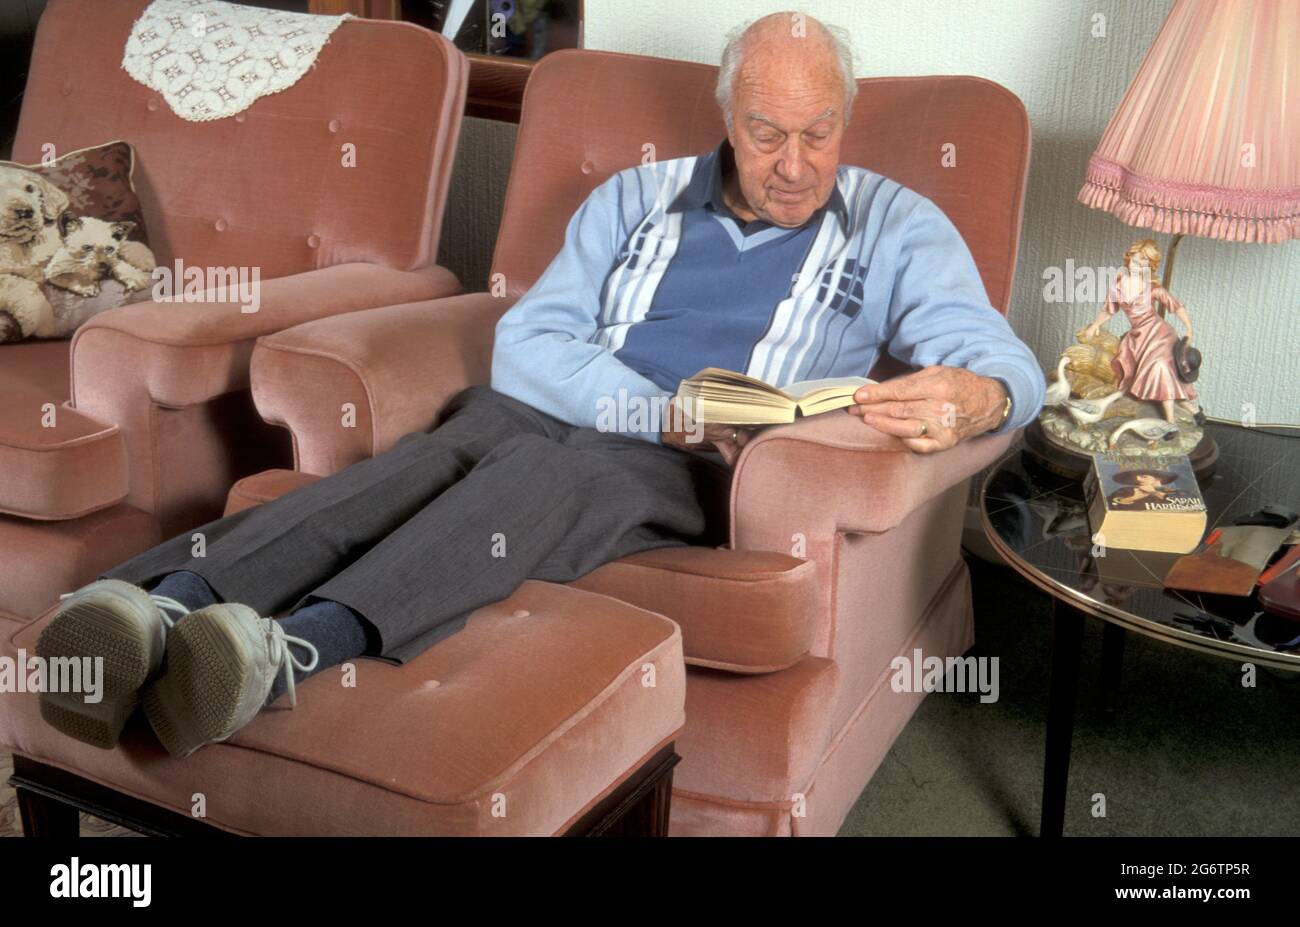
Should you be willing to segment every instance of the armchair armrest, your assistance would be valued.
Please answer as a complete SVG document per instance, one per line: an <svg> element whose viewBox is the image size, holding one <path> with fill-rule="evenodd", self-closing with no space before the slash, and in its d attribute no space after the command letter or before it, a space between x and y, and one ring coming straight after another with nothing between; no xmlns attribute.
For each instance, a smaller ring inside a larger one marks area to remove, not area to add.
<svg viewBox="0 0 1300 927"><path fill-rule="evenodd" d="M916 454L897 438L882 433L845 412L833 412L764 431L747 444L735 465L731 493L731 543L736 550L771 551L797 556L815 563L817 593L807 610L812 654L840 658L854 666L871 667L888 660L927 611L930 601L945 590L959 558L959 534L965 497L956 486L1007 451L1017 433L979 436L938 454ZM866 697L866 690L855 690L850 701ZM859 683L875 676L855 676Z"/></svg>
<svg viewBox="0 0 1300 927"><path fill-rule="evenodd" d="M882 533L898 525L916 508L987 466L1007 451L1018 432L976 437L938 454L914 454L900 439L884 434L845 412L832 412L763 431L746 446L735 467L731 493L731 541L735 548L772 550L789 553L795 535L825 540L838 532Z"/></svg>
<svg viewBox="0 0 1300 927"><path fill-rule="evenodd" d="M235 287L206 292L202 301L142 302L103 312L78 330L72 342L72 404L80 413L120 427L125 445L130 486L127 502L159 516L169 527L220 505L231 481L238 442L248 435L224 431L228 403L216 403L219 398L248 389L250 360L256 337L315 318L458 292L460 284L447 269L436 267L405 271L355 262L259 282L255 312L243 312Z"/></svg>
<svg viewBox="0 0 1300 927"><path fill-rule="evenodd" d="M396 305L314 321L259 339L252 361L253 397L259 412L267 422L287 427L293 436L296 469L323 476L388 449L404 434L430 428L451 396L471 385L489 383L495 325L514 300L476 293L429 301Z"/></svg>
<svg viewBox="0 0 1300 927"><path fill-rule="evenodd" d="M103 394L120 391L116 381L124 375L143 378L150 400L167 407L180 408L248 387L248 362L257 337L315 319L358 310L451 295L459 291L459 283L451 272L439 266L404 272L374 264L342 264L259 282L255 312L243 312L236 287L207 290L200 300L171 302L144 301L101 313L79 329L73 339L73 402L79 408L104 404Z"/></svg>

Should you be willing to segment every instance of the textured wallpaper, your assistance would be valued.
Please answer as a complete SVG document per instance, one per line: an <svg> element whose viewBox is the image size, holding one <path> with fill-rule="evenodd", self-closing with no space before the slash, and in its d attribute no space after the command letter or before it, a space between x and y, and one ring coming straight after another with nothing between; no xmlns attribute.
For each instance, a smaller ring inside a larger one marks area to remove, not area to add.
<svg viewBox="0 0 1300 927"><path fill-rule="evenodd" d="M810 0L794 7L851 30L861 76L945 74L973 74L1003 83L1025 101L1033 125L1034 147L1012 317L1014 326L1048 366L1094 314L1098 304L1044 302L1044 272L1050 268L1117 266L1129 241L1148 235L1075 201L1088 158L1169 8L1169 0ZM1249 403L1258 422L1300 423L1300 242L1272 245L1232 244L1188 237L1180 246L1172 291L1188 305L1205 360L1199 385L1209 414L1238 420ZM791 6L767 0L587 0L586 47L716 63L726 31L734 24ZM1104 17L1104 36L1093 36L1100 17ZM1110 325L1118 335L1126 325L1121 318ZM1153 235L1164 249L1168 236Z"/></svg>
<svg viewBox="0 0 1300 927"><path fill-rule="evenodd" d="M437 262L455 272L468 292L487 290L488 275L512 160L517 127L512 124L466 117L463 124L445 214Z"/></svg>

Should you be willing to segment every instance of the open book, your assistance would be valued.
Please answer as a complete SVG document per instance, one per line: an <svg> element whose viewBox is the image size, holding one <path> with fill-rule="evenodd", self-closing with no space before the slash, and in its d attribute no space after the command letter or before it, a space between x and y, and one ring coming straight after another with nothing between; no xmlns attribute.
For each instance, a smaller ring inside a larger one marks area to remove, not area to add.
<svg viewBox="0 0 1300 927"><path fill-rule="evenodd" d="M862 386L876 381L863 377L843 377L801 381L779 388L740 373L711 367L700 371L680 384L677 395L685 410L696 422L729 425L761 425L793 422L798 415L809 416L854 405L853 394Z"/></svg>

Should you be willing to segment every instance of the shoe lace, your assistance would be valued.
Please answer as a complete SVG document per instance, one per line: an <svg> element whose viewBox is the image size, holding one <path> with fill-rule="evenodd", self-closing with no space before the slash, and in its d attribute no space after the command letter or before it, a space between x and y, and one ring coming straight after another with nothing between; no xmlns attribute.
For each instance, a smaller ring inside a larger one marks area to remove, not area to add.
<svg viewBox="0 0 1300 927"><path fill-rule="evenodd" d="M188 606L173 598L166 596L154 594L150 594L150 598L159 609L159 613L165 627L169 630L173 627L176 621L190 612ZM167 613L176 612L175 619Z"/></svg>
<svg viewBox="0 0 1300 927"><path fill-rule="evenodd" d="M305 673L309 673L315 670L319 661L319 653L316 647L304 639L286 634L280 624L271 618L262 619L266 625L267 643L270 662L274 673L279 673L282 668L286 676L286 691L289 697L291 707L296 707L296 695L294 670ZM289 650L290 645L296 645L309 652L310 658L308 662L303 662Z"/></svg>

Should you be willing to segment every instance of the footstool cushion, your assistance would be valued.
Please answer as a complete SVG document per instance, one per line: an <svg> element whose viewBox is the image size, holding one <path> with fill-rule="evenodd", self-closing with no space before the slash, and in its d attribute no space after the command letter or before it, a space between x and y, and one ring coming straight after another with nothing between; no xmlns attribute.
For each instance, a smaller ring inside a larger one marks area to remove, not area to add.
<svg viewBox="0 0 1300 927"><path fill-rule="evenodd" d="M677 735L684 723L685 673L679 628L671 620L607 597L560 585L528 581L506 600L475 611L466 627L401 667L370 659L356 660L354 685L346 687L341 669L325 670L299 687L296 711L282 698L227 743L209 745L187 759L173 759L160 747L140 712L133 717L118 748L108 751L88 747L59 733L42 722L35 694L0 695L0 740L20 755L59 767L123 793L187 814L201 802L209 824L237 833L279 835L548 835L560 833ZM21 647L30 655L51 611L0 640L0 654L13 657Z"/></svg>

